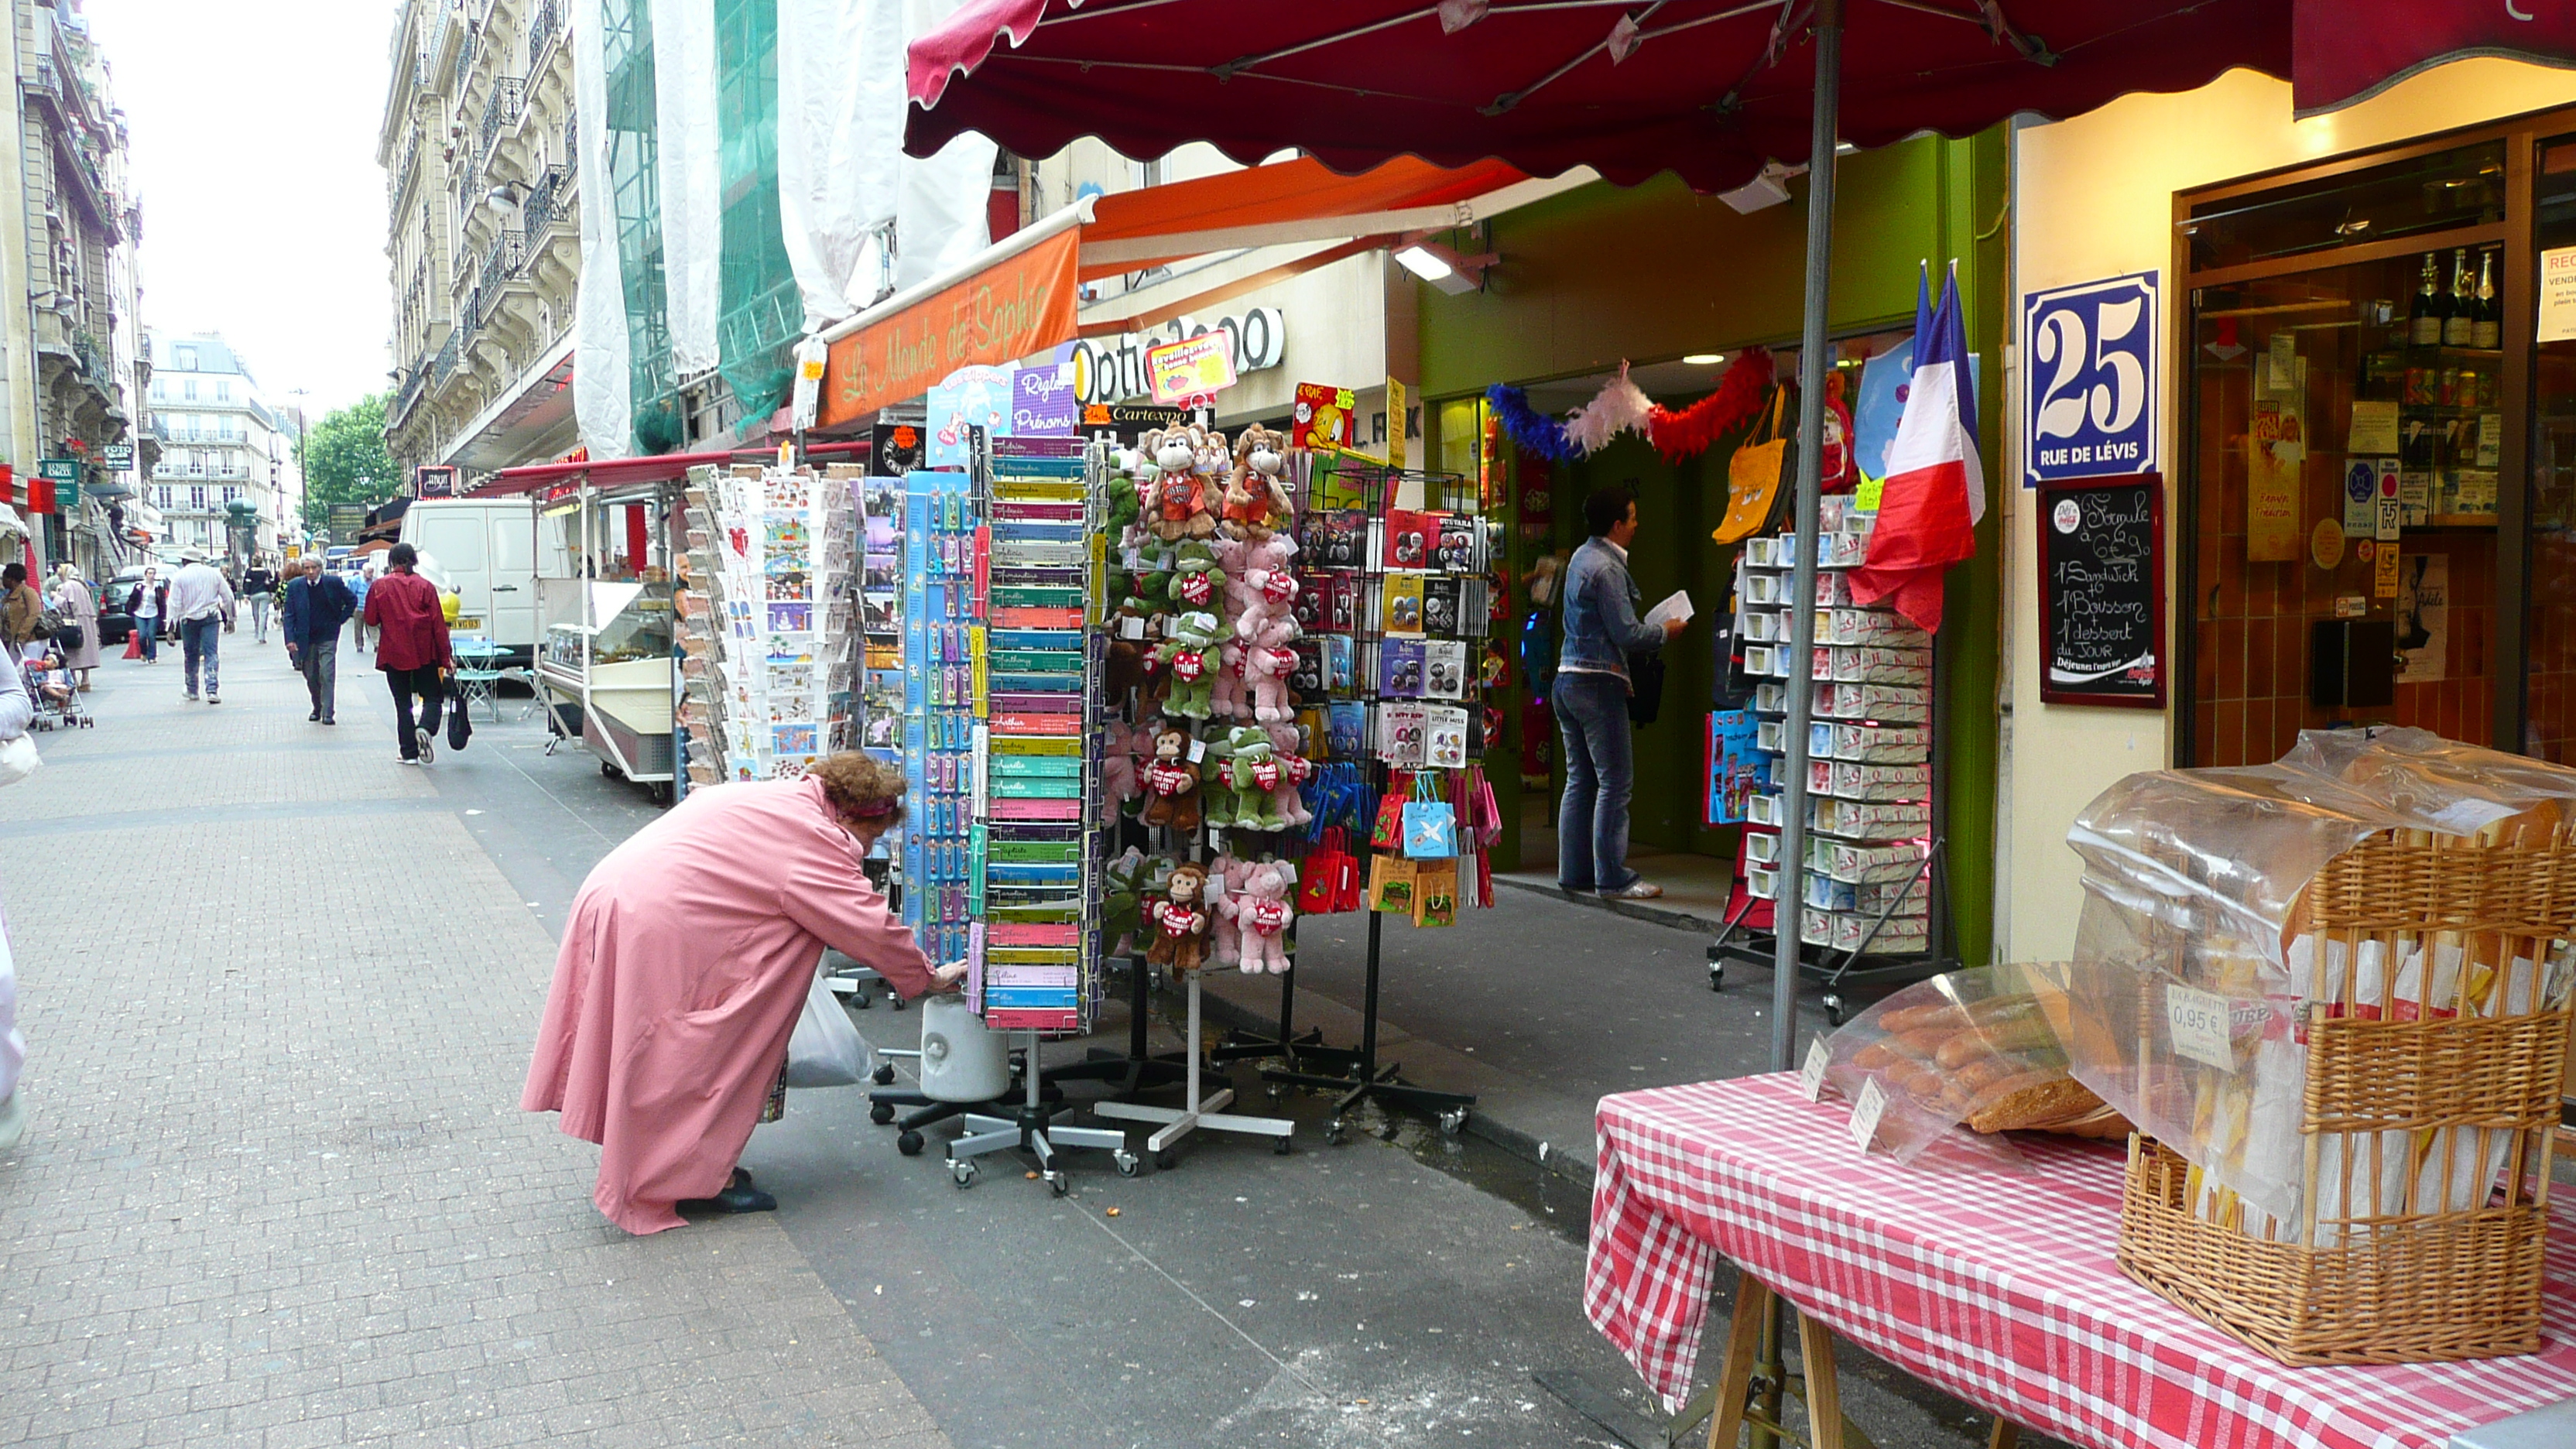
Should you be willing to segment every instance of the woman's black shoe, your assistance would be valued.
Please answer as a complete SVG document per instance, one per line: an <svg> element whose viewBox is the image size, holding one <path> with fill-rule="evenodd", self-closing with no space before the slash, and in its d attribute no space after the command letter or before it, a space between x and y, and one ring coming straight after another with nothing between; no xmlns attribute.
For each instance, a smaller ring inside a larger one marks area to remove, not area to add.
<svg viewBox="0 0 2576 1449"><path fill-rule="evenodd" d="M682 1201L675 1205L683 1213L725 1215L775 1211L778 1204L774 1196L743 1183L731 1185L714 1198Z"/></svg>

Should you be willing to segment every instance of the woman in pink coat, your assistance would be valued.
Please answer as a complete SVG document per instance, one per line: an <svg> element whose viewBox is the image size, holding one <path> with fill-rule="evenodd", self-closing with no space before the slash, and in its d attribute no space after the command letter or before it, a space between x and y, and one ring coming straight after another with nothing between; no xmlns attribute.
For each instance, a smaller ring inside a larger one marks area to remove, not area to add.
<svg viewBox="0 0 2576 1449"><path fill-rule="evenodd" d="M935 972L860 868L870 844L902 820L902 778L894 768L856 752L824 759L804 779L702 788L612 852L590 874L573 906L522 1103L523 1110L561 1112L561 1131L603 1147L594 1200L604 1215L631 1233L650 1234L682 1224L676 1209L741 1212L775 1208L734 1166L783 1068L787 1046L827 945L873 968L907 998L952 984L961 967Z"/></svg>

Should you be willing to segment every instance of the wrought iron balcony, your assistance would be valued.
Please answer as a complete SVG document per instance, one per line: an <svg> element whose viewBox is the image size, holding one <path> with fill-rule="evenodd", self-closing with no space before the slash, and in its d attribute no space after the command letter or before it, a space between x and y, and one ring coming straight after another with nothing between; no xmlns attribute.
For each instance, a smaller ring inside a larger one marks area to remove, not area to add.
<svg viewBox="0 0 2576 1449"><path fill-rule="evenodd" d="M555 42L564 32L565 8L561 0L539 0L528 21L528 38L526 52L526 72L531 79L538 74L543 60Z"/></svg>
<svg viewBox="0 0 2576 1449"><path fill-rule="evenodd" d="M452 102L460 105L466 95L471 74L475 49L474 37L469 33L460 47L450 78L449 95Z"/></svg>
<svg viewBox="0 0 2576 1449"><path fill-rule="evenodd" d="M564 166L568 171L577 172L580 168L580 153L578 149L578 112L568 109L563 123L562 132Z"/></svg>
<svg viewBox="0 0 2576 1449"><path fill-rule="evenodd" d="M497 305L506 280L519 274L525 262L525 233L512 229L501 231L485 254L478 282L478 304L473 314L478 324L487 317L490 309Z"/></svg>
<svg viewBox="0 0 2576 1449"><path fill-rule="evenodd" d="M565 166L554 166L547 169L531 189L524 207L524 233L531 247L541 245L565 204L571 171Z"/></svg>
<svg viewBox="0 0 2576 1449"><path fill-rule="evenodd" d="M453 326L433 362L429 373L433 380L444 378L454 370L460 352L462 325Z"/></svg>
<svg viewBox="0 0 2576 1449"><path fill-rule="evenodd" d="M501 128L516 122L522 110L524 90L523 82L519 77L501 76L495 79L494 87L485 104L480 123L478 144L475 153L477 157L487 157Z"/></svg>

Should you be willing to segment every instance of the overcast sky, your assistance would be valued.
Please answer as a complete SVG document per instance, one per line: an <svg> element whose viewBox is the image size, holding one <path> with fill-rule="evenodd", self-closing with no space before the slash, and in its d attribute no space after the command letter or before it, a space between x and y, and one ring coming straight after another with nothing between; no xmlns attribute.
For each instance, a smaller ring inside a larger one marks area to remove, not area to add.
<svg viewBox="0 0 2576 1449"><path fill-rule="evenodd" d="M310 417L387 386L390 295L384 251L387 223L383 174L375 162L394 6L387 0L260 0L248 5L192 0L88 0L84 8L112 70L113 97L129 118L133 182L143 210L142 319L158 332L220 331L247 363L270 400L292 407L291 389L310 389Z"/></svg>

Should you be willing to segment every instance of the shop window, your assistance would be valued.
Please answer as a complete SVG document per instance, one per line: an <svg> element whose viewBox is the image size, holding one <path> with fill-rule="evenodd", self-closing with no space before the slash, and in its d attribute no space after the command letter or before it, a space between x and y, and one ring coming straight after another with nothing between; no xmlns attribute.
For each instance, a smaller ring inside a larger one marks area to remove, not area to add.
<svg viewBox="0 0 2576 1449"><path fill-rule="evenodd" d="M2285 257L2502 222L2505 209L2505 140L2492 139L2351 169L2248 194L2232 189L2192 204L2181 227L2189 239L2189 264L2195 272L2239 266Z"/></svg>

